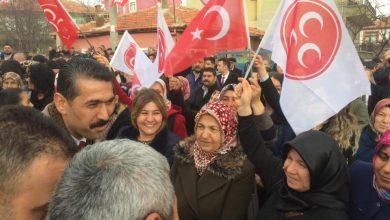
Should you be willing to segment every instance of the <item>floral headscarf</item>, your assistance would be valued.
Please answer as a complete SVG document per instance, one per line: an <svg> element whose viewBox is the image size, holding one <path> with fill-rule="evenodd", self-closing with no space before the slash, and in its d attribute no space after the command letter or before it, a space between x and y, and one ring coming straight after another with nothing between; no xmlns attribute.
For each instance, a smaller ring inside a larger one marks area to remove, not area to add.
<svg viewBox="0 0 390 220"><path fill-rule="evenodd" d="M375 118L379 112L379 111L385 107L390 107L390 98L386 98L381 100L376 104L376 105L370 116L370 123L371 129L377 133L378 133L375 128L374 126L375 120Z"/></svg>
<svg viewBox="0 0 390 220"><path fill-rule="evenodd" d="M204 172L219 154L225 154L229 152L233 148L237 146L237 127L238 123L236 115L232 108L220 102L212 102L214 103L209 103L203 107L195 117L195 130L200 119L202 115L208 114L215 118L219 125L221 132L221 147L215 152L207 152L203 151L199 144L195 140L194 154L195 166L198 172L201 176Z"/></svg>
<svg viewBox="0 0 390 220"><path fill-rule="evenodd" d="M375 163L377 159L377 155L378 153L383 147L388 146L390 145L390 130L387 130L381 138L379 142L375 148L375 151L373 159L373 163ZM390 191L377 186L375 179L375 173L374 175L373 182L373 186L376 190L378 194L378 195L383 201L390 202Z"/></svg>

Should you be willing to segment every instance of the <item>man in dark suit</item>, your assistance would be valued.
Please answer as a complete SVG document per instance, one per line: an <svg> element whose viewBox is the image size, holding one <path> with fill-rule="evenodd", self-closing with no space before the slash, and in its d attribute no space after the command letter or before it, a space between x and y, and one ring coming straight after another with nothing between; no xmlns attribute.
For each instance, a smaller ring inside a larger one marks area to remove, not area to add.
<svg viewBox="0 0 390 220"><path fill-rule="evenodd" d="M242 71L236 67L236 62L237 64L236 58L233 57L228 59L229 63L230 72L231 72L238 75L238 76L242 76Z"/></svg>
<svg viewBox="0 0 390 220"><path fill-rule="evenodd" d="M220 91L219 83L218 85L217 80L216 71L212 68L206 68L203 70L202 79L203 85L195 91L194 98L193 102L189 104L190 103L186 103L185 108L186 109L185 113L187 124L187 130L189 134L192 134L194 129L194 119L199 110L207 103L208 103L212 95L216 90Z"/></svg>
<svg viewBox="0 0 390 220"><path fill-rule="evenodd" d="M217 77L222 89L225 85L232 84L237 84L239 75L230 71L229 64L228 60L226 58L222 58L218 60L217 67L218 71L222 74Z"/></svg>

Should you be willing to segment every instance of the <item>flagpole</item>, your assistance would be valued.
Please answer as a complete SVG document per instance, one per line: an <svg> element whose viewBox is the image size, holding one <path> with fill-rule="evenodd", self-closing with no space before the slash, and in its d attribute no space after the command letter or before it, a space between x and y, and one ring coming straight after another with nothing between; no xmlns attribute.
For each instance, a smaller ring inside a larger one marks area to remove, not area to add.
<svg viewBox="0 0 390 220"><path fill-rule="evenodd" d="M61 2L62 1L58 1L58 3L66 10L64 10L71 19L73 22L78 31L80 32L83 37L87 42L90 47L90 49L91 47L94 53L95 53L95 50L93 46L87 38L84 32L82 31L81 30L75 21L74 22L71 16L68 12L64 6Z"/></svg>
<svg viewBox="0 0 390 220"><path fill-rule="evenodd" d="M248 77L251 70L253 66L256 56L260 51L261 47L259 46L261 45L260 43L250 63L250 65L249 65L244 77L246 80L247 78Z"/></svg>
<svg viewBox="0 0 390 220"><path fill-rule="evenodd" d="M245 19L245 23L247 30L248 45L249 55L251 51L251 49L250 32L248 16L247 17L247 13L245 1L242 1L244 10ZM244 78L247 78L250 71L253 65L254 60L253 59L250 65L250 68L247 69L246 73ZM249 69L249 73L248 71Z"/></svg>

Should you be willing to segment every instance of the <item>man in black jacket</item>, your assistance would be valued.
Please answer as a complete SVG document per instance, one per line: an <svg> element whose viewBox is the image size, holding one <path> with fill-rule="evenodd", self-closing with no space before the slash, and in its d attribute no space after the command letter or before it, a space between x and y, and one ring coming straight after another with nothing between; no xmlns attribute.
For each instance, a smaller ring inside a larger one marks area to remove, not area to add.
<svg viewBox="0 0 390 220"><path fill-rule="evenodd" d="M239 75L236 73L230 71L229 64L228 60L226 58L222 58L218 60L217 67L218 71L222 74L218 76L218 81L220 84L222 88L226 85L231 84L237 84Z"/></svg>
<svg viewBox="0 0 390 220"><path fill-rule="evenodd" d="M194 119L198 111L207 103L208 103L213 93L217 90L219 91L220 89L219 85L217 81L216 71L211 68L207 68L203 70L202 79L203 85L195 91L194 101L192 103L188 103L188 101L185 105L185 113L187 124L187 130L189 134L192 134L194 130Z"/></svg>

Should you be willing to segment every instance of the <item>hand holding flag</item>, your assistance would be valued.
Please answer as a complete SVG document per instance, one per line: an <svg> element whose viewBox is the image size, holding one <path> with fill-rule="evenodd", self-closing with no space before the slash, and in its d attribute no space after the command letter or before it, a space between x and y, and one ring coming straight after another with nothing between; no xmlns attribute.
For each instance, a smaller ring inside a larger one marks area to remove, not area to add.
<svg viewBox="0 0 390 220"><path fill-rule="evenodd" d="M350 102L364 94L370 94L370 85L353 43L333 1L329 0L283 0L259 47L272 51L272 58L283 70L285 77L280 103L284 114L294 131L298 134L310 129L323 122L338 112Z"/></svg>

